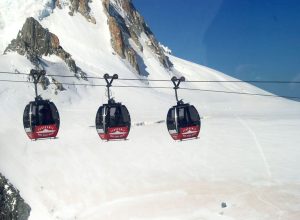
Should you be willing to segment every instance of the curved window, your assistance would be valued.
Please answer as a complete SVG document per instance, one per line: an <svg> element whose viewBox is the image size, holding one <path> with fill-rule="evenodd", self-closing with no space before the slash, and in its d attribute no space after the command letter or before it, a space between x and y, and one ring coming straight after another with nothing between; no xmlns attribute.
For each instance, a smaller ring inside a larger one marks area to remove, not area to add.
<svg viewBox="0 0 300 220"><path fill-rule="evenodd" d="M119 108L115 107L110 107L109 110L109 127L115 127L120 125L121 120L120 116L121 117Z"/></svg>
<svg viewBox="0 0 300 220"><path fill-rule="evenodd" d="M174 130L176 129L175 116L175 108L170 108L172 109L169 109L167 116L167 126L169 130Z"/></svg>
<svg viewBox="0 0 300 220"><path fill-rule="evenodd" d="M124 106L123 107L122 105L121 110L123 121L125 124L130 124L131 123L130 116L128 109Z"/></svg>
<svg viewBox="0 0 300 220"><path fill-rule="evenodd" d="M181 107L180 109L179 107L177 111L178 117L177 119L179 127L184 127L188 126L189 122L189 118L188 114L187 109L186 107Z"/></svg>
<svg viewBox="0 0 300 220"><path fill-rule="evenodd" d="M50 102L50 107L52 115L53 120L57 126L58 127L59 127L60 121L59 114L57 109L55 105L53 104L55 103Z"/></svg>
<svg viewBox="0 0 300 220"><path fill-rule="evenodd" d="M29 104L25 107L23 115L23 124L25 128L29 128L31 123L30 122L30 117L31 119L30 114L30 104Z"/></svg>
<svg viewBox="0 0 300 220"><path fill-rule="evenodd" d="M50 108L49 104L41 104L39 105L38 105L37 109L38 125L48 125L53 124L55 123L53 119L52 112Z"/></svg>
<svg viewBox="0 0 300 220"><path fill-rule="evenodd" d="M103 120L103 115L105 118L106 114L106 108L103 107L105 106L101 106L101 108L100 106L97 112L96 119L96 128L101 129L99 128L103 128L104 121Z"/></svg>
<svg viewBox="0 0 300 220"><path fill-rule="evenodd" d="M194 106L189 106L189 110L190 118L192 122L198 122L200 119L198 112Z"/></svg>

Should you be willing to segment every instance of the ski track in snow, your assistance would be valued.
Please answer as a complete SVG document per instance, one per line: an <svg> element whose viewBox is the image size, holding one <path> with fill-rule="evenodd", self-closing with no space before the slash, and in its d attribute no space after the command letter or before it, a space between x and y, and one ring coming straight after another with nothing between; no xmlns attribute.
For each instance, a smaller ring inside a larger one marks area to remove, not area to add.
<svg viewBox="0 0 300 220"><path fill-rule="evenodd" d="M260 156L262 159L265 166L265 168L267 175L268 179L270 180L272 179L272 175L271 171L270 166L266 158L266 156L263 150L263 148L259 141L259 140L256 134L252 128L247 124L247 122L240 117L238 116L236 116L236 117L241 124L247 129L253 138L256 147L258 151Z"/></svg>

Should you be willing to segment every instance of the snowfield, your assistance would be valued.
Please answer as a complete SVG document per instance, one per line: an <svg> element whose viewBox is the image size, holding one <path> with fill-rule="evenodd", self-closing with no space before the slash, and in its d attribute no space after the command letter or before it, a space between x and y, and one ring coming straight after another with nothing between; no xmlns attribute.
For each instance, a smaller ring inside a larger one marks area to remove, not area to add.
<svg viewBox="0 0 300 220"><path fill-rule="evenodd" d="M25 105L35 97L33 84L0 82L0 172L11 181L31 208L30 220L76 219L85 220L208 220L267 220L271 219L300 220L300 134L300 102L279 98L240 95L195 91L179 90L179 97L195 106L203 118L199 139L179 142L173 141L169 135L165 123L153 123L165 119L168 109L175 104L174 90L167 89L112 88L113 96L128 107L133 124L144 122L145 126L132 126L128 140L105 142L98 137L94 124L97 108L107 101L104 87L78 86L65 86L66 90L56 93L52 85L46 90L39 89L42 97L51 99L56 105L60 113L61 125L57 139L30 141L24 132L22 119ZM67 8L54 10L52 14L42 19L41 24L57 35L63 48L70 53L78 66L90 76L102 77L104 73L119 74L120 78L140 78L125 61L114 55L110 43L110 36L101 2L94 0L90 6L97 21L96 25L89 23L79 13L70 18ZM150 49L145 38L143 56L145 63L145 71L149 73L148 79L169 79L174 75L183 75L188 80L232 80L233 78L214 70L171 56L174 67L171 71L164 69ZM182 83L182 87L266 94L268 93L246 83L228 83ZM29 72L33 66L26 58L14 53L0 56L0 71ZM65 64L57 57L43 57L47 74L72 75ZM172 82L152 82L116 80L113 85L146 86L172 86ZM11 39L16 38L17 30L12 33L7 22L2 22L0 38ZM95 84L104 84L104 80L89 79L88 81L55 77L59 82ZM0 79L19 80L27 80L27 76L0 74ZM226 203L226 207L222 208L221 203ZM0 1L1 9L5 2ZM38 17L39 13L30 15Z"/></svg>

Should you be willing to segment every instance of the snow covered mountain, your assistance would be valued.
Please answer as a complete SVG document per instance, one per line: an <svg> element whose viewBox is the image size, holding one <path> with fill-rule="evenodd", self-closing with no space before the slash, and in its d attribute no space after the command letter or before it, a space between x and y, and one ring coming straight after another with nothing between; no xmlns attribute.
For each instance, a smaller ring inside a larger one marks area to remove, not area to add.
<svg viewBox="0 0 300 220"><path fill-rule="evenodd" d="M196 107L202 116L202 126L199 139L188 141L174 142L169 135L165 123L154 123L165 119L168 109L175 104L174 90L150 87L173 87L171 82L142 81L138 79L156 79L168 80L173 76L185 76L189 81L206 80L229 81L234 79L217 71L166 54L130 1L122 0L101 1L51 0L0 0L0 49L3 53L22 28L27 18L34 18L52 39L59 38L57 48L62 48L77 65L72 69L58 52L45 53L38 47L31 48L38 57L38 62L33 62L26 50L22 56L18 50L8 50L0 58L1 71L28 73L34 67L44 68L48 75L77 76L68 78L46 76L48 83L46 87L38 86L42 97L51 99L57 106L61 117L61 125L57 140L30 141L24 132L22 118L25 105L34 98L34 89L31 83L16 83L0 81L0 172L19 190L22 197L31 207L30 220L71 219L138 219L142 220L175 219L231 219L300 219L300 147L300 103L281 98L215 93L206 90L269 94L247 83L182 83L182 87L207 91L179 90L179 96ZM102 77L104 73L118 74L120 78L137 79L128 81L116 80L113 85L130 87L112 87L113 97L127 106L130 112L133 124L141 124L145 126L132 126L128 141L104 142L99 139L94 126L96 112L99 106L107 101L105 87L80 86L75 84L104 85L104 80L86 78L83 76ZM28 81L28 76L19 74L0 74L2 80ZM59 82L65 88L60 90L55 82ZM83 74L77 75L77 66ZM44 43L32 43L36 46ZM132 87L149 87L145 89Z"/></svg>

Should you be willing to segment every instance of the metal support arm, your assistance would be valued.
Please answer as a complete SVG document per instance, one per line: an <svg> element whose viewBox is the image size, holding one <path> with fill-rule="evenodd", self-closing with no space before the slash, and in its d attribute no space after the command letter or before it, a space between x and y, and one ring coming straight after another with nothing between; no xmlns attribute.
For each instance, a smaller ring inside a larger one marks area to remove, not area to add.
<svg viewBox="0 0 300 220"><path fill-rule="evenodd" d="M118 79L118 75L116 74L115 74L112 76L110 76L110 75L106 73L105 75L104 73L104 78L107 84L106 86L108 91L107 90L108 94L108 98L109 102L111 100L110 93L110 88L112 85L112 83L114 79Z"/></svg>
<svg viewBox="0 0 300 220"><path fill-rule="evenodd" d="M30 74L31 78L32 77L35 87L35 99L38 99L38 96L37 85L41 77L46 75L46 71L44 70L39 70L31 69Z"/></svg>
<svg viewBox="0 0 300 220"><path fill-rule="evenodd" d="M179 89L179 87L180 83L185 81L185 78L183 77L178 78L174 76L174 77L171 78L172 83L173 81L174 86L176 101L179 102L178 97L177 89Z"/></svg>

